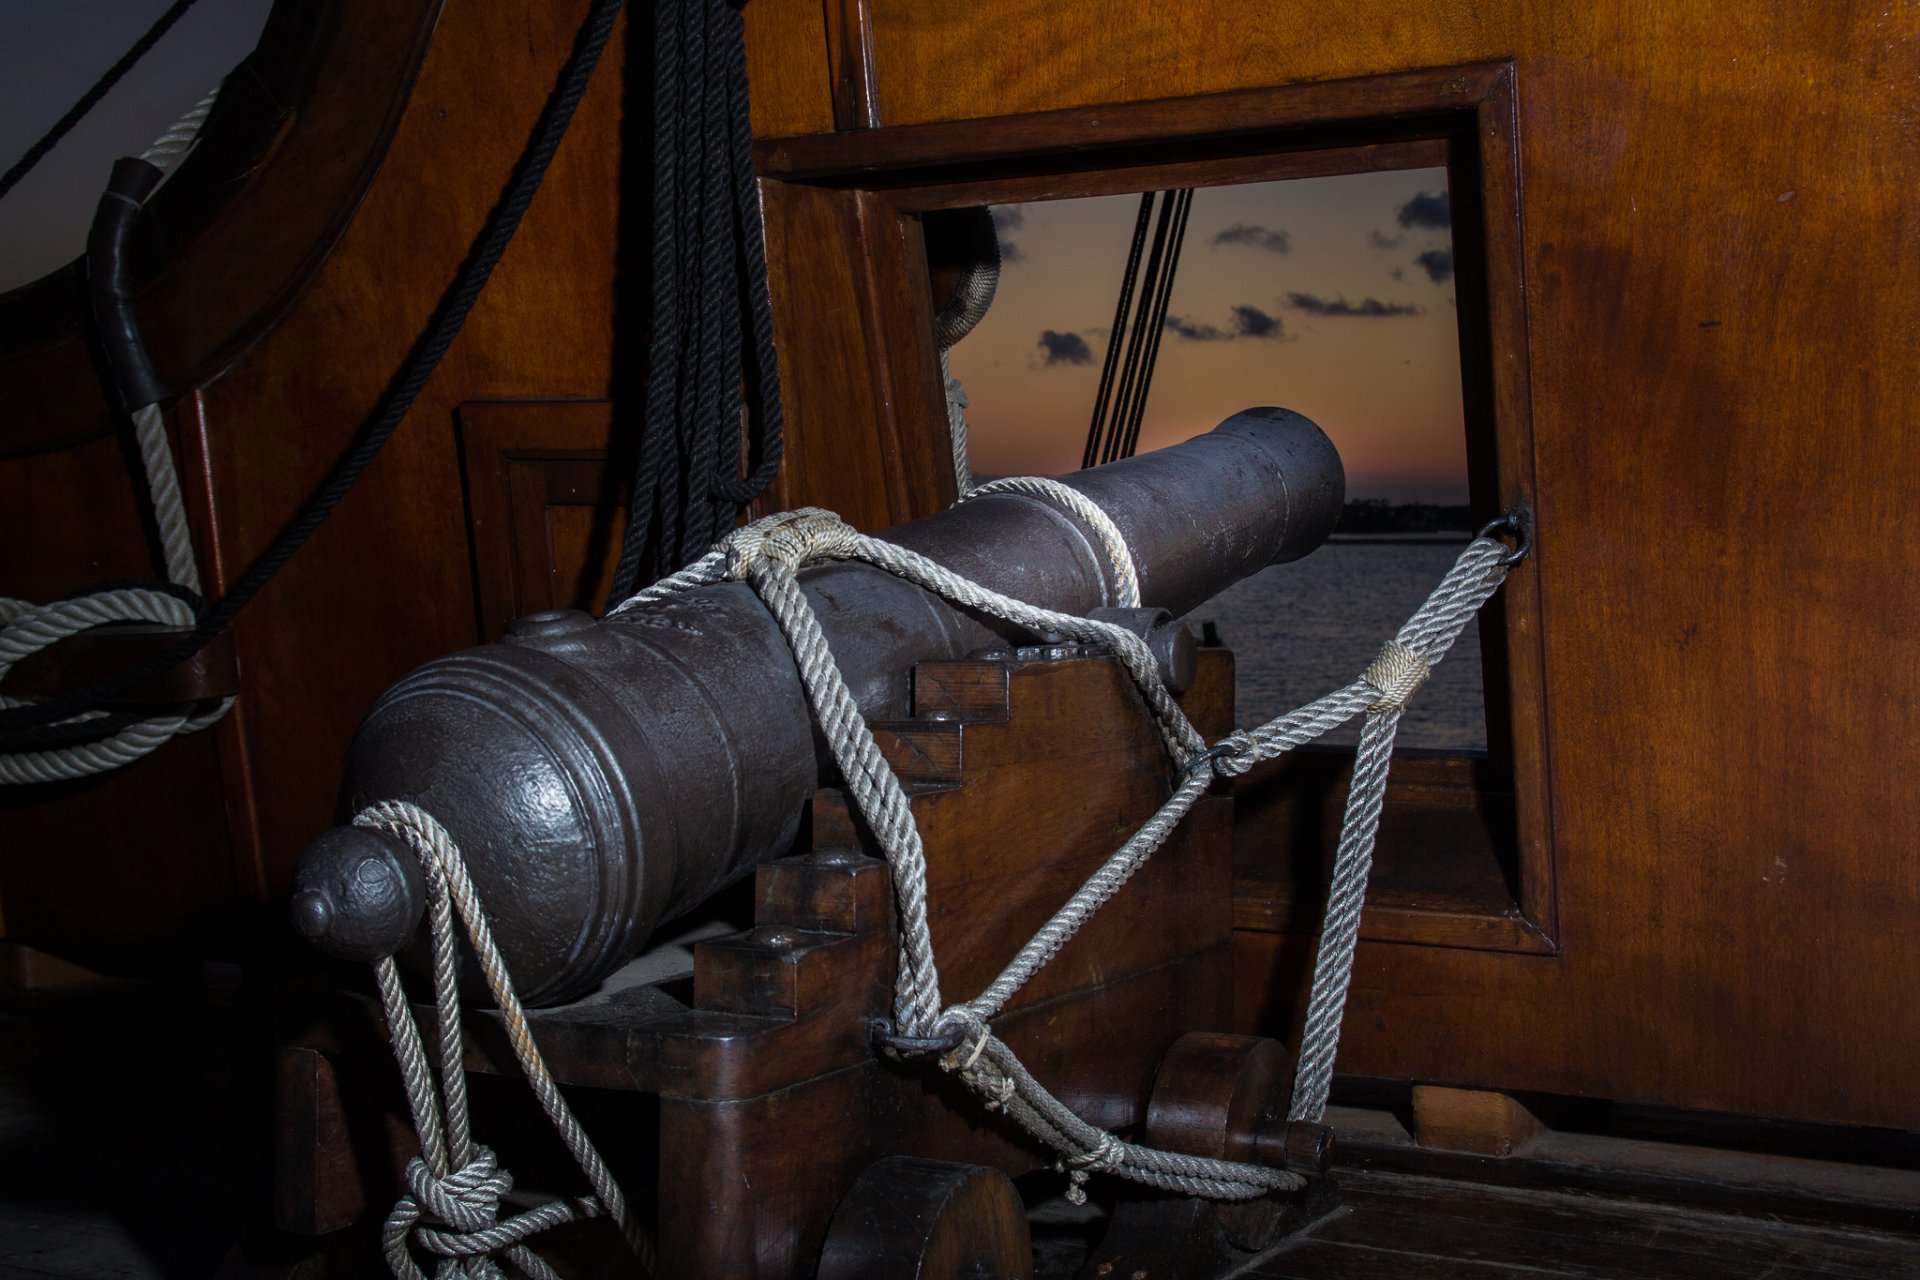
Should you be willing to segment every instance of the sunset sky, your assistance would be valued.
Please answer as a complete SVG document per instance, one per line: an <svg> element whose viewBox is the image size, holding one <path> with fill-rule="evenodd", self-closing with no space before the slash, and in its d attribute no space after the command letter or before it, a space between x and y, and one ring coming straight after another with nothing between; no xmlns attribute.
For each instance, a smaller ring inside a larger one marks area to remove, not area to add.
<svg viewBox="0 0 1920 1280"><path fill-rule="evenodd" d="M1436 168L1197 190L1141 434L1142 451L1186 440L1243 408L1272 404L1302 412L1329 432L1347 465L1349 497L1462 503L1466 496L1463 424L1445 171ZM1057 473L1078 467L1138 207L1137 195L1004 206L996 210L1005 260L995 301L983 322L951 351L951 369L967 387L972 464L980 474Z"/></svg>

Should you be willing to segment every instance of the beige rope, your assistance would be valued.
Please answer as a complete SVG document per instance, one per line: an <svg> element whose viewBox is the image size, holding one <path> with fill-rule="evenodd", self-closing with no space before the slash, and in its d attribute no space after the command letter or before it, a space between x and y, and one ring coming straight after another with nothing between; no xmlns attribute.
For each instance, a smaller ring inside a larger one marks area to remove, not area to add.
<svg viewBox="0 0 1920 1280"><path fill-rule="evenodd" d="M383 1228L383 1237L389 1268L399 1280L425 1280L410 1252L410 1242L448 1259L462 1259L474 1274L498 1275L489 1260L502 1252L534 1280L558 1280L551 1268L522 1242L549 1227L604 1213L616 1221L648 1276L657 1270L653 1245L632 1215L624 1195L567 1104L540 1053L456 842L430 813L411 803L388 799L360 811L353 823L389 832L405 840L419 861L427 889L441 1055L436 1101L434 1076L391 956L374 963L392 1042L423 1150L406 1170L409 1193L398 1202ZM515 1057L547 1116L597 1194L549 1203L497 1222L498 1202L513 1180L495 1164L493 1153L470 1139L463 1063L457 985L456 912L505 1024Z"/></svg>
<svg viewBox="0 0 1920 1280"><path fill-rule="evenodd" d="M1217 1199L1245 1199L1304 1184L1299 1174L1240 1162L1191 1157L1131 1144L1084 1122L1036 1080L989 1027L990 1020L1156 850L1215 776L1233 777L1364 712L1367 719L1340 848L1293 1100L1293 1115L1318 1119L1323 1111L1351 967L1354 937L1400 709L1506 575L1504 544L1479 537L1361 679L1298 710L1208 748L1161 683L1142 640L1121 627L1051 611L991 591L903 548L857 534L828 512L810 509L768 518L741 529L692 566L616 607L613 613L704 583L743 578L755 588L788 638L816 717L855 800L892 868L902 937L895 1001L896 1029L906 1037L956 1043L938 1062L1060 1154L1072 1197L1080 1197L1088 1171L1110 1172L1162 1189ZM907 798L871 737L796 578L799 569L828 559L860 559L954 602L1013 622L1025 629L1107 646L1116 654L1145 699L1182 778L1172 797L1087 880L978 998L942 1009L927 916L925 856ZM1021 478L973 490L974 495L1009 489L1058 498L1069 493L1099 514L1081 517L1114 533L1116 577L1131 578L1131 558L1110 519L1084 496L1054 481Z"/></svg>
<svg viewBox="0 0 1920 1280"><path fill-rule="evenodd" d="M1019 493L1052 500L1076 515L1092 529L1096 540L1104 551L1114 574L1112 605L1124 608L1139 608L1141 601L1135 561L1120 529L1106 512L1084 494L1054 479L1036 476L1008 477L971 488L962 495L961 502L999 493Z"/></svg>

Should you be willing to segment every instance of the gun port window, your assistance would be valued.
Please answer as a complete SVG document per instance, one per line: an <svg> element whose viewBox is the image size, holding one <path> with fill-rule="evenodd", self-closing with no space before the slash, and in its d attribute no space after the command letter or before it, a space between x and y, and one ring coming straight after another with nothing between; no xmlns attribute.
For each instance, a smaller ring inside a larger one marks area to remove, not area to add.
<svg viewBox="0 0 1920 1280"><path fill-rule="evenodd" d="M1301 561L1268 569L1221 594L1191 616L1236 651L1239 722L1257 724L1350 681L1441 577L1469 536L1468 477L1450 191L1445 167L1431 167L1128 195L1002 204L991 209L1001 265L991 306L947 352L949 371L966 400L970 464L977 475L1051 474L1187 440L1249 406L1272 404L1303 412L1330 435L1346 464L1348 506L1331 542ZM1471 627L1409 709L1399 743L1458 755L1484 752L1487 740L1477 628ZM936 252L967 214L929 214L928 243ZM1358 727L1348 726L1327 741L1352 743Z"/></svg>

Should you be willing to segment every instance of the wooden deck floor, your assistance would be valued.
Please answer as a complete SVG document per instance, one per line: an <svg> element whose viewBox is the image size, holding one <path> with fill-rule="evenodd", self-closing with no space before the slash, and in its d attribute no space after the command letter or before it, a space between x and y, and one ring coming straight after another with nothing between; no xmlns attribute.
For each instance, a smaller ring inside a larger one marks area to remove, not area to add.
<svg viewBox="0 0 1920 1280"><path fill-rule="evenodd" d="M1667 1149L1640 1155L1659 1176L1621 1172L1642 1148L1571 1137L1526 1158L1494 1161L1442 1156L1412 1148L1387 1112L1341 1111L1332 1118L1348 1141L1340 1209L1239 1275L1260 1280L1522 1280L1576 1276L1584 1280L1805 1280L1816 1277L1920 1279L1920 1172L1907 1168ZM243 1280L277 1273L243 1263L242 1241L259 1241L270 1203L266 1172L272 1142L263 1000L229 977L188 987L124 987L0 1016L0 1280ZM1647 1187L1684 1187L1686 1169L1732 1192L1711 1208L1674 1206L1674 1196L1648 1198ZM1048 1241L1046 1276L1071 1275L1086 1247L1068 1229ZM370 1257L366 1275L384 1274Z"/></svg>
<svg viewBox="0 0 1920 1280"><path fill-rule="evenodd" d="M1343 1206L1273 1256L1241 1274L1252 1280L1524 1280L1528 1277L1565 1277L1583 1280L1810 1280L1814 1277L1920 1277L1920 1238L1857 1228L1836 1228L1682 1209L1593 1194L1491 1187L1411 1175L1349 1175L1342 1183Z"/></svg>

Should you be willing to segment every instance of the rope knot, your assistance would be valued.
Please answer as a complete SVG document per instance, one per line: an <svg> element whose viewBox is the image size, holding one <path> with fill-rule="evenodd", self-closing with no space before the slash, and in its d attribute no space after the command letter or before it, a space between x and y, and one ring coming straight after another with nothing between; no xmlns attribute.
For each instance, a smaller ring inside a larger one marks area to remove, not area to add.
<svg viewBox="0 0 1920 1280"><path fill-rule="evenodd" d="M1085 1204L1087 1197L1085 1187L1091 1172L1110 1173L1120 1168L1125 1158L1125 1145L1110 1133L1102 1132L1098 1143L1090 1149L1056 1162L1055 1169L1067 1173L1069 1184L1063 1197L1075 1205Z"/></svg>
<svg viewBox="0 0 1920 1280"><path fill-rule="evenodd" d="M1424 656L1394 640L1388 640L1361 678L1380 693L1380 698L1368 707L1369 712L1401 709L1430 676L1432 666Z"/></svg>
<svg viewBox="0 0 1920 1280"><path fill-rule="evenodd" d="M1221 778L1233 778L1245 774L1260 761L1257 742L1251 734L1243 730L1237 730L1224 736L1211 746L1195 754L1188 763L1189 772L1206 767Z"/></svg>
<svg viewBox="0 0 1920 1280"><path fill-rule="evenodd" d="M820 560L848 558L857 548L860 535L833 513L819 508L803 508L783 513L747 525L724 540L727 576L738 581L747 578L755 567L770 562L778 564L791 573Z"/></svg>
<svg viewBox="0 0 1920 1280"><path fill-rule="evenodd" d="M985 1020L974 1010L964 1005L956 1005L943 1012L935 1025L936 1035L958 1030L962 1033L960 1042L940 1059L943 1069L965 1075L974 1069L986 1047L991 1032Z"/></svg>
<svg viewBox="0 0 1920 1280"><path fill-rule="evenodd" d="M474 1157L442 1178L434 1177L423 1158L415 1157L406 1167L405 1178L410 1195L426 1217L443 1224L454 1233L469 1234L480 1232L496 1225L500 1199L512 1186L512 1176L498 1168L494 1153L485 1146L476 1144Z"/></svg>

